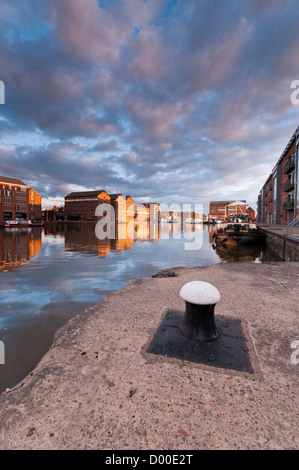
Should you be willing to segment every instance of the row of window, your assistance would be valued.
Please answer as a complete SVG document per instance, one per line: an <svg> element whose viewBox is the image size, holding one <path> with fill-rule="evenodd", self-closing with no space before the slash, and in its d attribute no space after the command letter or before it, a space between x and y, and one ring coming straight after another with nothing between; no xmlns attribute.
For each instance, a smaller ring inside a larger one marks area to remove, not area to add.
<svg viewBox="0 0 299 470"><path fill-rule="evenodd" d="M27 205L27 199L19 198L18 197L15 201L15 204ZM3 200L4 203L8 204L12 204L12 198L8 197L4 197ZM0 198L0 203L1 201L1 196Z"/></svg>
<svg viewBox="0 0 299 470"><path fill-rule="evenodd" d="M23 187L14 187L11 185L3 185L2 188L3 189L5 190L8 186L9 191L10 190L14 189L15 191L19 190L23 192L27 192L27 189L29 188Z"/></svg>
<svg viewBox="0 0 299 470"><path fill-rule="evenodd" d="M16 205L15 208L16 212L17 211L27 212L27 206L23 205ZM4 204L3 206L3 210L6 211L6 210L8 211L12 211L12 206L13 208L12 204Z"/></svg>

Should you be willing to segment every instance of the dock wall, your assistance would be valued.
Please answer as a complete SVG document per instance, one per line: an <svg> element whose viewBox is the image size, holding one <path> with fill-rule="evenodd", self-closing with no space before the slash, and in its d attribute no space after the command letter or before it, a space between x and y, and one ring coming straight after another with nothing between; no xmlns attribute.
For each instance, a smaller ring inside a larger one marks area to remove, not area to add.
<svg viewBox="0 0 299 470"><path fill-rule="evenodd" d="M284 261L299 261L299 239L288 235L271 230L259 227L261 231L262 231L266 238L266 242L270 250L272 251Z"/></svg>

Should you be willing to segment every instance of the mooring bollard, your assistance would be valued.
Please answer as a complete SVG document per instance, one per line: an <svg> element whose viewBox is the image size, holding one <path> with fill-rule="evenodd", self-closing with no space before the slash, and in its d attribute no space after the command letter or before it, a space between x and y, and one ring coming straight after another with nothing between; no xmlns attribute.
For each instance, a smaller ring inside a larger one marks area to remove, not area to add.
<svg viewBox="0 0 299 470"><path fill-rule="evenodd" d="M185 337L194 340L205 342L214 341L220 336L220 332L217 327L215 322L214 313L215 305L220 301L221 297L217 288L207 282L197 281L187 283L183 286L180 292L180 295L185 301L186 308L184 317L179 327L181 334Z"/></svg>

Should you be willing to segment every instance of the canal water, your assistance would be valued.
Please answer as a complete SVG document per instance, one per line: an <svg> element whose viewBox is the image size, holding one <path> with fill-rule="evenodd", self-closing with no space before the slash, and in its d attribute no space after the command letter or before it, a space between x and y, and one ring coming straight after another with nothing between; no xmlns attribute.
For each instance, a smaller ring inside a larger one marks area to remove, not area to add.
<svg viewBox="0 0 299 470"><path fill-rule="evenodd" d="M220 251L213 246L213 234L216 226L204 225L186 225L162 223L150 227L141 223L131 234L126 225L120 225L113 239L100 240L95 234L95 225L59 224L49 228L14 229L0 230L0 353L0 393L6 389L14 386L30 373L49 348L55 332L75 315L100 301L107 293L121 288L136 278L149 277L164 269L181 266L206 266L222 262L241 261L261 262L272 259L263 246L258 246L240 251Z"/></svg>

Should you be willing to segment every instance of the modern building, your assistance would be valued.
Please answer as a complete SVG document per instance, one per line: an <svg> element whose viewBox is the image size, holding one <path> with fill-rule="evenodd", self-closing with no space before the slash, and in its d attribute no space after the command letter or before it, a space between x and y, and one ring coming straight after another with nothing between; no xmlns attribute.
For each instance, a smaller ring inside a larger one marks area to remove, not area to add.
<svg viewBox="0 0 299 470"><path fill-rule="evenodd" d="M65 197L65 213L73 215L80 216L81 220L92 221L100 220L104 215L104 214L97 216L96 213L96 209L102 204L110 204L111 199L107 192L103 190L94 190L96 191L73 192L69 194Z"/></svg>
<svg viewBox="0 0 299 470"><path fill-rule="evenodd" d="M4 176L0 176L0 221L5 220L18 220L20 219L27 220L30 218L29 207L29 186L21 180L17 178L8 177Z"/></svg>
<svg viewBox="0 0 299 470"><path fill-rule="evenodd" d="M42 216L42 197L37 191L30 187L29 192L29 217L32 221L36 221L41 220Z"/></svg>
<svg viewBox="0 0 299 470"><path fill-rule="evenodd" d="M257 220L261 223L287 225L299 216L299 161L299 125L293 134L284 150L264 184L258 196L257 205Z"/></svg>

